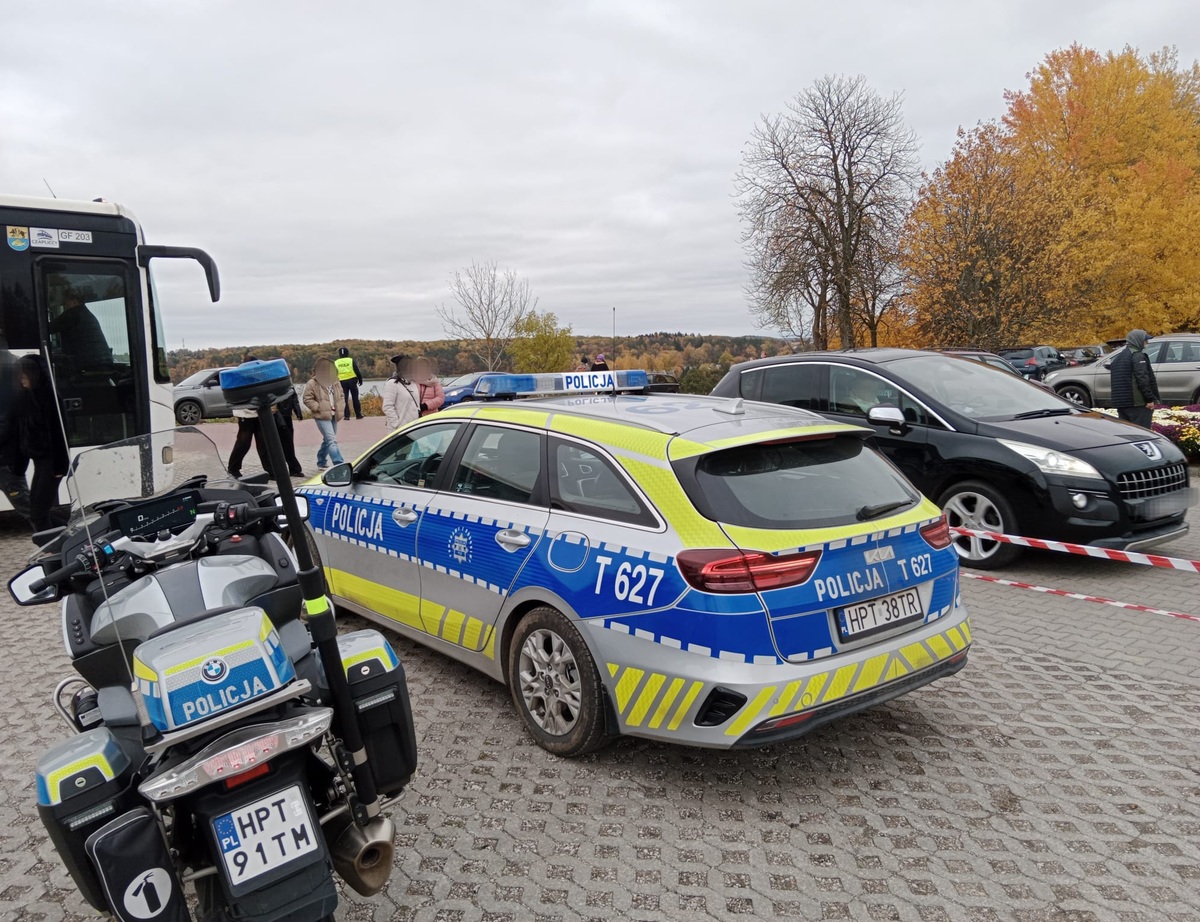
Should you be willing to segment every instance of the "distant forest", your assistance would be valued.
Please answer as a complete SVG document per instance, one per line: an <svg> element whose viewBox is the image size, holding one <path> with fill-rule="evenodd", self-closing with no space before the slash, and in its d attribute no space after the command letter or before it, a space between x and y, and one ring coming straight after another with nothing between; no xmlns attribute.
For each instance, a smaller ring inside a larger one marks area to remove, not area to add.
<svg viewBox="0 0 1200 922"><path fill-rule="evenodd" d="M687 391L706 393L733 363L767 355L788 354L792 349L781 339L762 336L731 336L660 332L617 338L614 362L612 337L588 336L576 338L576 354L591 358L603 352L611 367L668 371L680 376ZM366 378L385 378L393 372L390 357L398 353L427 356L435 361L442 377L482 370L484 366L471 351L469 343L451 340L427 341L401 341L350 339L330 343L265 345L171 351L167 354L173 381L178 382L197 371L240 363L248 353L262 359L282 358L288 361L297 380L306 379L318 357L335 357L339 347L347 346Z"/></svg>

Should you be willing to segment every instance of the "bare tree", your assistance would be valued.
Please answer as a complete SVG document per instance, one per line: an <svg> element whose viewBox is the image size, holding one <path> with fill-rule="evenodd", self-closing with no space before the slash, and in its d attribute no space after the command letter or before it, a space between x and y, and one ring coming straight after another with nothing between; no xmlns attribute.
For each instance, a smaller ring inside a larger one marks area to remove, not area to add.
<svg viewBox="0 0 1200 922"><path fill-rule="evenodd" d="M505 352L525 317L536 308L537 300L532 294L528 280L517 276L513 270L499 270L496 262L474 263L469 268L456 270L450 280L450 289L457 306L441 305L435 310L448 337L466 342L474 355L480 359L488 370L496 370L502 362Z"/></svg>
<svg viewBox="0 0 1200 922"><path fill-rule="evenodd" d="M860 77L825 76L797 96L783 114L765 117L754 130L735 181L752 279L749 287L754 309L766 322L786 304L803 311L817 328L820 309L829 306L841 345L855 345L862 317L856 318L856 302L862 293L863 264L872 254L876 236L891 236L902 226L918 175L917 140L904 122L899 94L885 100Z"/></svg>

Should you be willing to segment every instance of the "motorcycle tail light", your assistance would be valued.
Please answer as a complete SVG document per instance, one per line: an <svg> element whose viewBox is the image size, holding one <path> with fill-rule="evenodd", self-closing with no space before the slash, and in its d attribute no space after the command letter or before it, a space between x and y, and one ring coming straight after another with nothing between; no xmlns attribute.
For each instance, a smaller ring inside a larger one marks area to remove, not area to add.
<svg viewBox="0 0 1200 922"><path fill-rule="evenodd" d="M243 784L268 774L270 770L270 766L269 762L263 762L257 766L232 777L226 778L224 785L227 790L231 790Z"/></svg>
<svg viewBox="0 0 1200 922"><path fill-rule="evenodd" d="M139 785L138 792L153 802L169 801L193 792L215 782L234 778L265 765L271 759L283 753L306 746L325 735L331 725L333 713L330 708L314 708L296 717L268 724L251 725L234 730L212 743L190 758L155 775Z"/></svg>

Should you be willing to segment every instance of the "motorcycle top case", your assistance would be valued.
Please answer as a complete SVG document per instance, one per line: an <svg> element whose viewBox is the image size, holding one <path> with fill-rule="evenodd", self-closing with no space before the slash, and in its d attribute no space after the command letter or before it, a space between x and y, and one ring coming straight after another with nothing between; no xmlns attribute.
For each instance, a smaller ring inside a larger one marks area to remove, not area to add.
<svg viewBox="0 0 1200 922"><path fill-rule="evenodd" d="M417 759L415 733L404 669L393 649L379 631L367 629L338 636L339 652L355 706L372 774L379 792L386 796L398 793L408 783L416 769Z"/></svg>
<svg viewBox="0 0 1200 922"><path fill-rule="evenodd" d="M294 667L282 645L273 624L262 608L252 606L178 625L139 645L133 656L133 668L152 723L162 732L178 730L276 691L296 679Z"/></svg>

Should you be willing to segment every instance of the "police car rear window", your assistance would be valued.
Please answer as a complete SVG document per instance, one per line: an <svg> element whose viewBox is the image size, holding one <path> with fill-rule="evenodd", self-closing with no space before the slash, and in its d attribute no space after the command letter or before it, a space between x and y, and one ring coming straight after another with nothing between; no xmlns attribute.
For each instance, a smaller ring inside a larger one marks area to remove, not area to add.
<svg viewBox="0 0 1200 922"><path fill-rule="evenodd" d="M789 529L830 527L869 521L909 508L921 499L919 494L892 465L854 436L777 443L756 443L712 453L675 464L678 476L696 508L708 518L725 524L764 529Z"/></svg>

